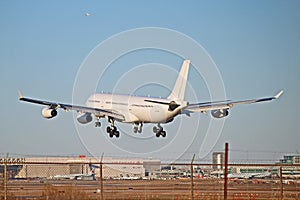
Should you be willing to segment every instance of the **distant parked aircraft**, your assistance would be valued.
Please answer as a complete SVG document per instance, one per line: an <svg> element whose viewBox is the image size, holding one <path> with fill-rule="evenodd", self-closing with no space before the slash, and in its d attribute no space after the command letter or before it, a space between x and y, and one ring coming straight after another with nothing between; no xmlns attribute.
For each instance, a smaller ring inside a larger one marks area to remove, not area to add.
<svg viewBox="0 0 300 200"><path fill-rule="evenodd" d="M269 169L265 172L257 173L234 173L228 174L228 178L233 178L244 179L259 178L264 178L271 177L272 173L272 171L273 170Z"/></svg>
<svg viewBox="0 0 300 200"><path fill-rule="evenodd" d="M95 168L99 168L100 167L90 164L89 165L89 173L85 174L72 174L60 175L56 175L49 178L54 179L64 179L81 180L96 180L95 173Z"/></svg>

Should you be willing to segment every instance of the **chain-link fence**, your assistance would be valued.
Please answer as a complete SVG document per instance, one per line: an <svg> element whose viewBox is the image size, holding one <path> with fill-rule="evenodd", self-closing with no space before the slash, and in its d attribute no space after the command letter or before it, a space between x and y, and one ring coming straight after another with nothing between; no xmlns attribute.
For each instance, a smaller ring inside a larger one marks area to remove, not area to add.
<svg viewBox="0 0 300 200"><path fill-rule="evenodd" d="M103 162L87 159L80 161L60 160L55 158L42 161L32 161L5 159L0 160L0 177L1 199L224 199L225 192L228 199L300 199L300 165L278 164L229 164L227 167L228 170L227 181L224 173L224 165L219 165L191 163L181 163L165 164L155 160L150 160L141 162L136 160L129 162L120 161L114 162Z"/></svg>

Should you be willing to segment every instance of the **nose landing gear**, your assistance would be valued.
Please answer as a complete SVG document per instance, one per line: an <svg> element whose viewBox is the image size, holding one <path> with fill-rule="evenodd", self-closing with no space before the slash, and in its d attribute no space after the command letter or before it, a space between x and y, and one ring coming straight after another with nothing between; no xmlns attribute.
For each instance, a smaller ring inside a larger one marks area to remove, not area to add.
<svg viewBox="0 0 300 200"><path fill-rule="evenodd" d="M100 119L101 118L97 117L95 123L95 127L101 127L101 124Z"/></svg>
<svg viewBox="0 0 300 200"><path fill-rule="evenodd" d="M134 125L133 129L134 133L142 133L142 131L143 123L134 123Z"/></svg>

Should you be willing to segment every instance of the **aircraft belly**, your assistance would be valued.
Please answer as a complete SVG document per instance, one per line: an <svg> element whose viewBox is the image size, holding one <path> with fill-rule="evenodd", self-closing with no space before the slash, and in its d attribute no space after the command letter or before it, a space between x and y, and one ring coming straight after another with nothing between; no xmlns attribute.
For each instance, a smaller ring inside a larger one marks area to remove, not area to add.
<svg viewBox="0 0 300 200"><path fill-rule="evenodd" d="M121 122L127 123L131 123L136 122L139 120L137 116L134 114L130 112L124 112L123 116L124 115L125 116L125 120Z"/></svg>
<svg viewBox="0 0 300 200"><path fill-rule="evenodd" d="M160 106L154 106L153 108L137 109L133 109L130 111L132 115L133 115L136 117L136 121L132 121L132 122L136 122L153 123L163 123L165 122L172 117L168 112L167 110Z"/></svg>

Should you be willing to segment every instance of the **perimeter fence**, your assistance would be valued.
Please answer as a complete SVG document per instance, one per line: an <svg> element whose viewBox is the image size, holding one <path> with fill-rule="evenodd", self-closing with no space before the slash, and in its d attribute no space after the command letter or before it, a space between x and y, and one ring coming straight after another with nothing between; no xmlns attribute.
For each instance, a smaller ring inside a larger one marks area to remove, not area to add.
<svg viewBox="0 0 300 200"><path fill-rule="evenodd" d="M27 161L24 159L0 159L0 199L45 199L49 200L54 199L162 199L209 199L214 200L225 199L260 199L300 199L300 165L256 164L228 164L227 169L228 174L226 178L224 165L218 165L195 163L163 163L154 160L126 162L122 161L106 162L96 161L87 158L83 160L64 160L54 159L41 162Z"/></svg>

